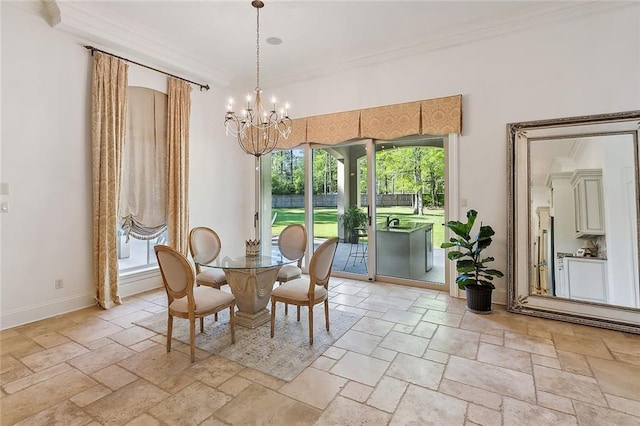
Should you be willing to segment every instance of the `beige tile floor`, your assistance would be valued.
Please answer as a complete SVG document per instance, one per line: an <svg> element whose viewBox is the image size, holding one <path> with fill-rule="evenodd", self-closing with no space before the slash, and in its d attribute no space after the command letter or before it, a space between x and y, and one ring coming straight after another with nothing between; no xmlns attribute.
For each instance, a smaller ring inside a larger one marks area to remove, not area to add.
<svg viewBox="0 0 640 426"><path fill-rule="evenodd" d="M195 364L189 362L188 346L175 342L173 352L166 354L163 337L132 323L166 308L164 290L151 291L126 300L124 304L108 311L90 308L0 332L0 424L121 425L221 425L232 424L309 425L479 425L640 425L640 336L506 313L500 306L490 315L476 315L465 311L463 302L443 293L380 283L369 283L333 278L331 285L331 300L335 308L361 313L363 317L315 362L290 383L199 350Z"/></svg>

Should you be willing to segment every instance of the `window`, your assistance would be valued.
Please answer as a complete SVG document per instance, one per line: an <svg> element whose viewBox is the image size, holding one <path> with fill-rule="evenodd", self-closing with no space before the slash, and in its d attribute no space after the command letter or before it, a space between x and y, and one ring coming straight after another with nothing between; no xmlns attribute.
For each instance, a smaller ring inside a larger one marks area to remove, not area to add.
<svg viewBox="0 0 640 426"><path fill-rule="evenodd" d="M166 163L167 141L166 131L167 125L167 95L151 89L139 87L128 87L127 122L125 140L122 152L122 174L119 211L119 224L117 246L119 274L155 267L157 263L153 245L165 243L167 238L166 196L167 190L167 167Z"/></svg>

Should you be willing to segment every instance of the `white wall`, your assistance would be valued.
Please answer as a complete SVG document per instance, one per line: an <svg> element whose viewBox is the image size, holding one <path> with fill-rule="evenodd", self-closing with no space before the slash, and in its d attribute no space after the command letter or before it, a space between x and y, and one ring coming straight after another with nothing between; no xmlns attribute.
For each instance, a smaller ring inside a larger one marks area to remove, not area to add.
<svg viewBox="0 0 640 426"><path fill-rule="evenodd" d="M460 199L467 199L468 207L459 212L462 218L467 208L475 208L484 222L493 226L496 233L490 251L497 259L495 267L506 271L506 220L507 206L506 183L506 123L640 109L640 6L636 4L604 13L556 23L454 47L405 58L386 63L276 88L274 92L289 100L297 117L459 94L463 94L463 134L460 140ZM504 302L505 282L495 283Z"/></svg>
<svg viewBox="0 0 640 426"><path fill-rule="evenodd" d="M92 213L90 109L91 56L81 42L50 27L43 19L2 2L2 45L2 133L0 181L9 183L10 195L1 198L9 201L10 213L0 214L1 250L0 328L6 328L91 305L94 297L92 278ZM208 92L201 92L195 87L192 93L192 113L190 133L190 221L192 226L205 225L218 230L225 247L243 249L243 240L252 235L253 187L252 162L223 131L224 101L228 96L224 89L214 87ZM162 75L130 65L130 84L144 86L166 91L166 81ZM157 277L137 286L132 283L134 290L159 282ZM54 290L54 280L64 279L64 289Z"/></svg>

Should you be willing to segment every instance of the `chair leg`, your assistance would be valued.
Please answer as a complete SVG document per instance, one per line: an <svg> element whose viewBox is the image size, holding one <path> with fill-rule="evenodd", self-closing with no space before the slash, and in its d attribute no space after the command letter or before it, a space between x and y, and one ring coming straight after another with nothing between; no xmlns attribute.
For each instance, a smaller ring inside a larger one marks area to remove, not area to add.
<svg viewBox="0 0 640 426"><path fill-rule="evenodd" d="M300 309L301 309L299 305L297 307L297 321L300 321Z"/></svg>
<svg viewBox="0 0 640 426"><path fill-rule="evenodd" d="M324 302L325 313L326 329L328 332L329 330L329 307L328 300L327 298Z"/></svg>
<svg viewBox="0 0 640 426"><path fill-rule="evenodd" d="M274 336L275 317L276 307L276 303L272 298L271 309L271 324L270 337L273 338Z"/></svg>
<svg viewBox="0 0 640 426"><path fill-rule="evenodd" d="M189 319L190 323L190 346L191 362L192 364L195 360L195 317L194 319L193 317Z"/></svg>
<svg viewBox="0 0 640 426"><path fill-rule="evenodd" d="M231 336L232 344L235 344L235 305L233 302L230 307L230 318Z"/></svg>
<svg viewBox="0 0 640 426"><path fill-rule="evenodd" d="M204 317L200 317L200 333L203 333L204 331Z"/></svg>
<svg viewBox="0 0 640 426"><path fill-rule="evenodd" d="M313 304L309 305L309 344L312 345L313 345Z"/></svg>
<svg viewBox="0 0 640 426"><path fill-rule="evenodd" d="M287 315L288 315L288 305L289 304L285 303L285 307L284 314ZM278 281L279 285L279 286L283 284L283 282L282 281Z"/></svg>
<svg viewBox="0 0 640 426"><path fill-rule="evenodd" d="M168 316L168 320L167 325L168 325L167 336L167 342L166 346L167 352L170 352L171 348L172 331L173 325L173 317L169 312Z"/></svg>

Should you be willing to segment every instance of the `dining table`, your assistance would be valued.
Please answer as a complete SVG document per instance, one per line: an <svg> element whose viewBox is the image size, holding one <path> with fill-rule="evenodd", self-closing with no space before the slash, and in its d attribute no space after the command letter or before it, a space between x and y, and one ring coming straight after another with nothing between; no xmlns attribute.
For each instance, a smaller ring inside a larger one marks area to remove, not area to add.
<svg viewBox="0 0 640 426"><path fill-rule="evenodd" d="M202 263L195 260L201 267L220 269L224 271L229 286L236 299L237 310L236 315L236 324L252 329L256 328L270 321L270 312L267 307L280 268L284 265L297 262L286 258L275 247L267 252L261 252L256 255L238 254L234 253L226 254L222 251L215 260L209 263Z"/></svg>

